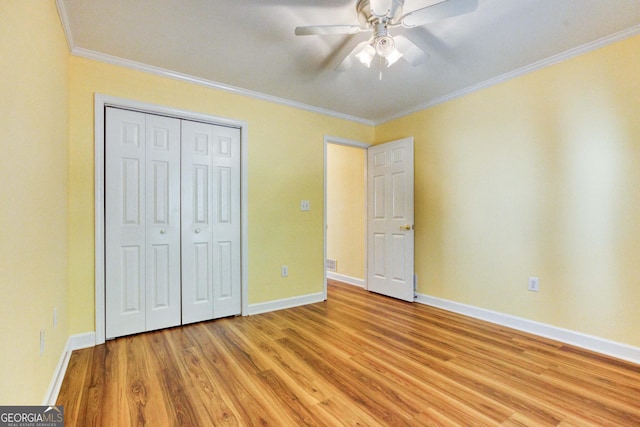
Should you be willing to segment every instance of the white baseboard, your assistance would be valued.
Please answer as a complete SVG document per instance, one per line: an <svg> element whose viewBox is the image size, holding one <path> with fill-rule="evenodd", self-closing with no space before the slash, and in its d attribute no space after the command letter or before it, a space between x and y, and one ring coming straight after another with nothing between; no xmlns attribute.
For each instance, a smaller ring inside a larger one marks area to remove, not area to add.
<svg viewBox="0 0 640 427"><path fill-rule="evenodd" d="M95 332L88 333L80 334L70 336L61 355L44 398L42 404L42 405L49 406L55 405L69 362L71 354L74 350L95 346Z"/></svg>
<svg viewBox="0 0 640 427"><path fill-rule="evenodd" d="M248 314L251 315L259 314L273 311L290 308L324 301L325 299L324 293L320 292L318 293L310 294L301 296L266 302L262 303L252 304L248 305Z"/></svg>
<svg viewBox="0 0 640 427"><path fill-rule="evenodd" d="M67 345L67 350L71 352L71 351L96 346L96 336L95 332L87 332L89 333L78 334L70 336Z"/></svg>
<svg viewBox="0 0 640 427"><path fill-rule="evenodd" d="M363 288L365 288L365 281L362 279L356 278L349 276L344 275L334 272L327 271L327 278Z"/></svg>
<svg viewBox="0 0 640 427"><path fill-rule="evenodd" d="M634 363L640 364L640 348L569 330L538 322L472 306L418 293L416 301L420 303L504 326L550 339Z"/></svg>

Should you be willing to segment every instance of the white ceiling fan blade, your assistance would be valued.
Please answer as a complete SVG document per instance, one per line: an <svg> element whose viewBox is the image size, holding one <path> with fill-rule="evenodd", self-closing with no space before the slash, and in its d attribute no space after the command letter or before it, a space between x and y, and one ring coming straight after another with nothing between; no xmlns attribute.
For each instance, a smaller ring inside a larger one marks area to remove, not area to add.
<svg viewBox="0 0 640 427"><path fill-rule="evenodd" d="M335 70L340 72L349 70L358 59L356 57L359 53L365 49L370 43L369 41L363 41L358 44L344 59L335 69Z"/></svg>
<svg viewBox="0 0 640 427"><path fill-rule="evenodd" d="M444 0L446 1L410 12L402 17L401 24L406 28L411 28L460 15L471 12L476 10L478 6L478 0Z"/></svg>
<svg viewBox="0 0 640 427"><path fill-rule="evenodd" d="M425 63L430 56L426 53L407 38L402 35L398 35L394 37L396 48L402 55L402 58L406 61L413 66L417 66L421 65Z"/></svg>
<svg viewBox="0 0 640 427"><path fill-rule="evenodd" d="M324 25L322 26L304 26L295 28L295 34L299 36L304 35L322 35L345 34L355 34L365 29L356 25Z"/></svg>

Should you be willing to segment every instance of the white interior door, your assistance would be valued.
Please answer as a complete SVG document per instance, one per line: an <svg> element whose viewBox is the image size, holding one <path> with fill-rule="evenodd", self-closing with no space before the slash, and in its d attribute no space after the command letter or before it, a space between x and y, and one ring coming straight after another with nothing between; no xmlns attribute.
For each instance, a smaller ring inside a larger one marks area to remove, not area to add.
<svg viewBox="0 0 640 427"><path fill-rule="evenodd" d="M176 119L147 115L142 113L112 108L106 108L105 171L105 297L106 337L111 338L180 324L180 198L179 187L180 121Z"/></svg>
<svg viewBox="0 0 640 427"><path fill-rule="evenodd" d="M182 128L182 320L184 324L233 315L241 314L240 175L240 129L201 123L184 121Z"/></svg>
<svg viewBox="0 0 640 427"><path fill-rule="evenodd" d="M367 261L368 265L367 284L368 290L407 301L414 301L414 232L413 228L414 214L414 170L413 137L373 146L368 149L367 177L368 198L367 217Z"/></svg>

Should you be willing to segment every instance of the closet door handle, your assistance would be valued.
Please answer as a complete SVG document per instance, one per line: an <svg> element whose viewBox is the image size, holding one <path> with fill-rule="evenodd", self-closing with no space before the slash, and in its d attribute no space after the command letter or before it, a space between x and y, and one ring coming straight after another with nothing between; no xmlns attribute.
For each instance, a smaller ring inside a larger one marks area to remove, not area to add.
<svg viewBox="0 0 640 427"><path fill-rule="evenodd" d="M166 234L166 230L165 229L161 229L160 232L160 234L164 234L162 235Z"/></svg>
<svg viewBox="0 0 640 427"><path fill-rule="evenodd" d="M201 229L199 228L197 228L193 231L197 234L199 234L201 231Z"/></svg>

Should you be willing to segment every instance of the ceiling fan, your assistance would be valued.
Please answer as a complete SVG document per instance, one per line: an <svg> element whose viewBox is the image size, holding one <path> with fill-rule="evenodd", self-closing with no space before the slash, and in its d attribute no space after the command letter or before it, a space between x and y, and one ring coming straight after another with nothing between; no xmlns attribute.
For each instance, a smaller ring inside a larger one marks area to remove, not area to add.
<svg viewBox="0 0 640 427"><path fill-rule="evenodd" d="M393 37L389 34L389 29L396 27L412 28L474 11L478 5L478 0L442 0L437 3L407 13L403 13L404 0L357 0L356 9L359 25L325 25L296 27L295 35L322 35L345 34L351 35L362 32L372 32L372 36L368 41L360 42L335 70L342 71L350 68L354 57L367 67L371 66L374 58L378 57L381 63L388 67L402 58L410 64L416 66L423 64L428 57L426 53L403 35L397 35Z"/></svg>

